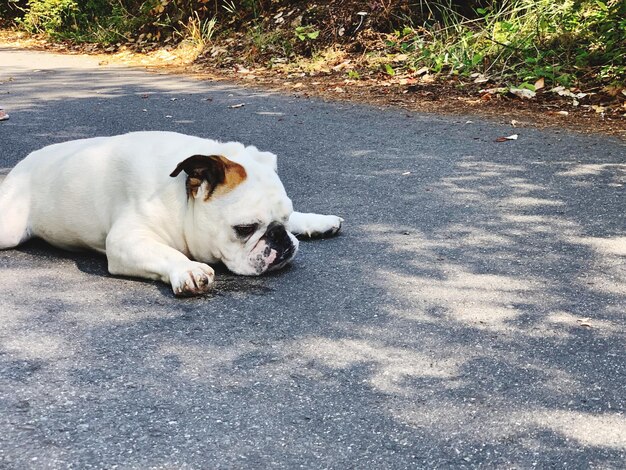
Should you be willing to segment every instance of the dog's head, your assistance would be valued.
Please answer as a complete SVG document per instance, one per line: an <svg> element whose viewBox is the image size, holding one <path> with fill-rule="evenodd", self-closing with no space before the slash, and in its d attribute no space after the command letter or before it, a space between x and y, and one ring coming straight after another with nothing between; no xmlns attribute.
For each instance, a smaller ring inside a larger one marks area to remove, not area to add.
<svg viewBox="0 0 626 470"><path fill-rule="evenodd" d="M191 256L198 261L209 262L222 261L233 273L245 275L258 275L284 266L293 259L298 249L298 241L295 236L287 231L287 222L294 208L276 172L276 156L268 152L261 152L253 147L246 147L243 152L238 152L235 160L223 155L194 155L180 162L170 176L176 177L183 171L186 175L186 184L188 208L185 223L185 236Z"/></svg>

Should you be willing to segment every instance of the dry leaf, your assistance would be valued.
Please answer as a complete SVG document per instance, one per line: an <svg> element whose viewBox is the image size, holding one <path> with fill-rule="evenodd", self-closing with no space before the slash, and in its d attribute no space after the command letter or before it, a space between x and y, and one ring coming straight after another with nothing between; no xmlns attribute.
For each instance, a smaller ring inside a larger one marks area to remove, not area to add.
<svg viewBox="0 0 626 470"><path fill-rule="evenodd" d="M504 142L518 139L518 134L514 134L506 137L498 137L496 140L495 138L495 142Z"/></svg>
<svg viewBox="0 0 626 470"><path fill-rule="evenodd" d="M549 115L558 116L568 116L570 112L566 111L547 111L548 116Z"/></svg>
<svg viewBox="0 0 626 470"><path fill-rule="evenodd" d="M543 77L537 80L534 85L536 91L537 90L544 88L545 84L545 81Z"/></svg>
<svg viewBox="0 0 626 470"><path fill-rule="evenodd" d="M475 85L476 84L485 83L489 81L490 80L489 77L486 76L482 74L478 74L474 80Z"/></svg>
<svg viewBox="0 0 626 470"><path fill-rule="evenodd" d="M513 87L509 89L510 93L522 99L530 99L534 98L537 94L533 91L525 88L515 88Z"/></svg>
<svg viewBox="0 0 626 470"><path fill-rule="evenodd" d="M340 71L348 67L351 62L351 60L347 60L343 62L331 68L335 71Z"/></svg>
<svg viewBox="0 0 626 470"><path fill-rule="evenodd" d="M606 110L607 109L603 106L599 105L592 105L591 107L596 113L600 114L605 112Z"/></svg>
<svg viewBox="0 0 626 470"><path fill-rule="evenodd" d="M558 86L551 89L550 92L554 92L558 94L560 96L564 96L573 98L577 99L581 99L589 95L586 93L578 92L580 93L575 93L570 90L566 89L562 86Z"/></svg>
<svg viewBox="0 0 626 470"><path fill-rule="evenodd" d="M497 94L504 93L505 93L509 90L505 87L497 87L493 88L483 89L479 90L479 93Z"/></svg>
<svg viewBox="0 0 626 470"><path fill-rule="evenodd" d="M609 85L605 87L601 90L613 97L617 96L621 93L625 95L626 95L626 89L621 86L617 85Z"/></svg>

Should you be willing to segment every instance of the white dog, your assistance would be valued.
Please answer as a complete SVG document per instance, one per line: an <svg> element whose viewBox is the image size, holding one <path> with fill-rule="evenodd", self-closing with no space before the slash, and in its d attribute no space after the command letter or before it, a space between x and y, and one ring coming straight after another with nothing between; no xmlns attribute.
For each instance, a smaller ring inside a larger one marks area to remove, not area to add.
<svg viewBox="0 0 626 470"><path fill-rule="evenodd" d="M214 271L207 263L223 262L234 274L257 275L280 268L292 260L298 249L298 241L294 235L318 236L338 233L343 219L336 216L293 212L292 205L276 172L276 155L234 142L225 143L169 132L138 132L112 137L100 137L55 144L32 153L14 167L0 186L0 249L12 248L32 237L39 237L56 246L67 249L92 249L106 254L110 274L141 277L169 282L176 295L195 295L207 291L214 280Z"/></svg>

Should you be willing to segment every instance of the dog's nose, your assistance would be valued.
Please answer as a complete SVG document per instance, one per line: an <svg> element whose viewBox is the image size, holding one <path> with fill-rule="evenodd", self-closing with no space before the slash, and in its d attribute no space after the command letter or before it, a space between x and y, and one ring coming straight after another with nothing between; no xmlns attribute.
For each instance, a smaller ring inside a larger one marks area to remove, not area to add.
<svg viewBox="0 0 626 470"><path fill-rule="evenodd" d="M284 225L280 223L276 222L272 222L268 227L266 234L267 238L279 244L289 244L290 240Z"/></svg>

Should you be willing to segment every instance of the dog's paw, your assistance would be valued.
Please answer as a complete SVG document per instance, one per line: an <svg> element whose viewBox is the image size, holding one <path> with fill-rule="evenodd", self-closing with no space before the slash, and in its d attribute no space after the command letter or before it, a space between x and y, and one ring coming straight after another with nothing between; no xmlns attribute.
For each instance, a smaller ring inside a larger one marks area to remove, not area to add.
<svg viewBox="0 0 626 470"><path fill-rule="evenodd" d="M174 294L178 296L191 296L203 294L209 291L214 281L214 270L209 266L205 264L196 262L192 262L175 270L170 273L170 280Z"/></svg>
<svg viewBox="0 0 626 470"><path fill-rule="evenodd" d="M291 232L299 238L324 238L336 235L340 230L344 219L340 217L332 215L326 215L307 213L294 213L289 221L289 227Z"/></svg>

